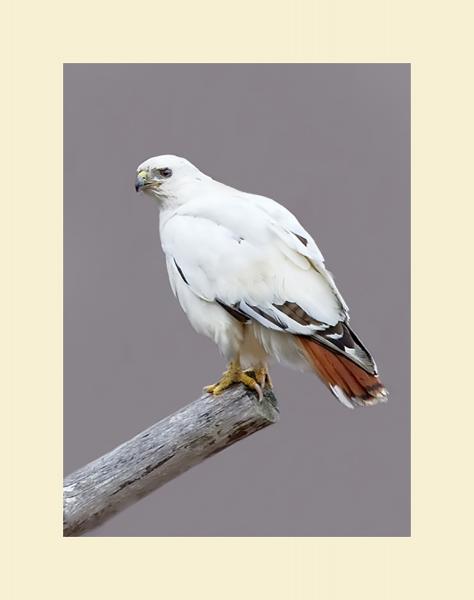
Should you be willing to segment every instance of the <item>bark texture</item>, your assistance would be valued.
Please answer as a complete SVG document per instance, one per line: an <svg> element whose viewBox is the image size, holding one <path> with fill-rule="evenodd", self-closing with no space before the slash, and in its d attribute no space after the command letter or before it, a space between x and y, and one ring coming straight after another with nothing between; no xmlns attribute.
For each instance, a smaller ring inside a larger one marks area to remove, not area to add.
<svg viewBox="0 0 474 600"><path fill-rule="evenodd" d="M63 530L64 536L78 536L106 521L110 517L189 469L241 439L277 421L278 417L278 408L276 399L271 391L266 388L263 401L259 403L255 394L243 386L233 386L217 397L206 394L175 413L165 418L108 453L66 477L64 484L64 511Z"/></svg>

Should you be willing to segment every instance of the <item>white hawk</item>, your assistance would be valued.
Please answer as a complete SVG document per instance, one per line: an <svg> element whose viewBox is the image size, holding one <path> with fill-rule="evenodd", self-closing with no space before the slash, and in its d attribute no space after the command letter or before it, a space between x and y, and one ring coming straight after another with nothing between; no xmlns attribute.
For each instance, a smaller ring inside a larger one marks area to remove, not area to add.
<svg viewBox="0 0 474 600"><path fill-rule="evenodd" d="M171 287L194 329L212 339L230 364L219 382L204 389L217 395L233 383L240 382L255 390L261 399L263 386L271 383L268 373L268 362L271 357L293 368L315 372L343 404L349 407L371 405L386 399L387 393L378 376L374 360L349 325L348 308L325 266L323 257L315 242L291 212L270 198L243 192L218 182L203 173L186 159L171 155L149 158L138 167L135 188L155 198L160 210L160 235Z"/></svg>

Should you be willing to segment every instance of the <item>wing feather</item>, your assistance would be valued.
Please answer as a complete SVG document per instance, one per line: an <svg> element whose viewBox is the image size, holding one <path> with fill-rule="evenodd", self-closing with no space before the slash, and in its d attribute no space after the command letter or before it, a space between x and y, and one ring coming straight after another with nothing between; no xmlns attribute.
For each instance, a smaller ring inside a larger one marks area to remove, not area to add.
<svg viewBox="0 0 474 600"><path fill-rule="evenodd" d="M323 257L315 242L292 214L280 205L266 198L252 196L252 203L241 197L216 201L190 202L179 209L161 228L162 243L167 259L168 268L173 274L175 289L177 278L199 298L217 304L242 323L252 320L269 329L312 338L333 351L346 356L370 372L376 372L376 368L370 355L348 326L348 308L325 266Z"/></svg>
<svg viewBox="0 0 474 600"><path fill-rule="evenodd" d="M254 321L268 329L311 338L334 352L345 356L370 373L376 373L376 366L368 352L349 327L348 308L324 263L324 258L314 240L289 211L275 201L259 196L252 196L249 203L246 193L239 196L188 202L172 215L161 228L161 238L174 291L179 298L178 280L184 283L185 287L201 299L220 306L240 322Z"/></svg>
<svg viewBox="0 0 474 600"><path fill-rule="evenodd" d="M306 334L322 328L324 324L333 325L346 318L346 311L329 283L325 274L314 268L309 258L290 246L275 233L276 225L259 208L254 208L255 215L251 216L251 226L247 227L248 220L243 220L238 231L223 224L218 214L214 221L207 217L199 217L195 215L177 214L167 221L161 232L162 244L166 255L172 258L172 267L199 297L211 301L218 299L229 307L241 302L241 309L266 326L274 320L273 326L281 328L281 324L291 333ZM295 314L287 310L285 303L294 303L308 316L305 323L295 318ZM297 238L292 237L304 247Z"/></svg>

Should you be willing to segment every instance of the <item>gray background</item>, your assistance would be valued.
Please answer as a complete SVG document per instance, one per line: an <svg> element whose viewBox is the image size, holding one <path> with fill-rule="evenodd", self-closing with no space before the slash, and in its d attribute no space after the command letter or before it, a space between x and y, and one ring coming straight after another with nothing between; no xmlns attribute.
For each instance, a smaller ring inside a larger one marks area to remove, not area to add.
<svg viewBox="0 0 474 600"><path fill-rule="evenodd" d="M203 385L214 381L225 365L212 342L194 332L171 293L159 242L157 209L152 200L134 192L135 166L150 156L169 153L185 156L214 178L244 190L273 197L292 210L314 236L351 310L352 324L373 353L391 396L388 405L351 411L341 406L315 377L274 366L272 370L282 421L206 461L112 519L89 535L296 535L334 536L410 535L409 309L410 295L409 255L410 65L220 65L64 65L64 469L66 474L87 463L198 396Z"/></svg>

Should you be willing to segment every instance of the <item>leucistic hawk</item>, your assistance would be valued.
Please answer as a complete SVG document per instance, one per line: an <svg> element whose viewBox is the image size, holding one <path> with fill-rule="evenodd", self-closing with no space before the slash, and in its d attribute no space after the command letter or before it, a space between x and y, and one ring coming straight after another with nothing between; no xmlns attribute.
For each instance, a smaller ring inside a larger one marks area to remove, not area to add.
<svg viewBox="0 0 474 600"><path fill-rule="evenodd" d="M372 405L387 398L387 392L378 377L374 360L350 326L348 308L324 263L324 259L314 240L289 210L270 198L243 192L218 182L203 173L186 159L171 155L149 158L138 167L135 188L152 197L160 208L160 235L171 287L194 329L212 339L229 362L228 368L217 383L204 389L217 395L234 383L241 382L255 390L261 399L263 386L272 384L267 370L270 358L302 371L308 370L316 373L343 405L348 407Z"/></svg>

